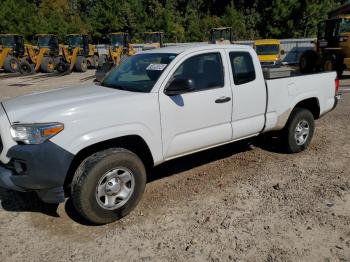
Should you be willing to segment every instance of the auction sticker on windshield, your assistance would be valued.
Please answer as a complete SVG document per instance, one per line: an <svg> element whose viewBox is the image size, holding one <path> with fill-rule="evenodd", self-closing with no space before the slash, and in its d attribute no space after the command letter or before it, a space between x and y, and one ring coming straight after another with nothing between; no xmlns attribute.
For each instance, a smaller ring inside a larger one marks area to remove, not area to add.
<svg viewBox="0 0 350 262"><path fill-rule="evenodd" d="M150 64L146 69L146 70L150 70L163 71L167 65L168 64Z"/></svg>

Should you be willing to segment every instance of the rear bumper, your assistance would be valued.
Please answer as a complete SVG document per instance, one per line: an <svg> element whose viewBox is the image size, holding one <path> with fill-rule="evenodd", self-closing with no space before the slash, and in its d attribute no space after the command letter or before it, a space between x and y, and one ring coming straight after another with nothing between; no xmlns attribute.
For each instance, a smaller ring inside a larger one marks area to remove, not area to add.
<svg viewBox="0 0 350 262"><path fill-rule="evenodd" d="M336 108L341 97L339 96L341 95L336 95L334 98L334 104L331 110L332 111Z"/></svg>

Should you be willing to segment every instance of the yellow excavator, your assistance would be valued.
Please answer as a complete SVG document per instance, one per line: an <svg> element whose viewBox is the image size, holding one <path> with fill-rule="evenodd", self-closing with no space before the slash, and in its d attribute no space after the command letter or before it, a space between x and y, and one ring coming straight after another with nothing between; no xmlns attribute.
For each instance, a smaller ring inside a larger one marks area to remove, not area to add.
<svg viewBox="0 0 350 262"><path fill-rule="evenodd" d="M109 34L109 43L110 45L105 55L99 55L99 61L98 66L95 74L96 80L101 81L104 77L114 66L118 65L129 56L135 55L135 51L130 42L130 38L128 33L118 32Z"/></svg>
<svg viewBox="0 0 350 262"><path fill-rule="evenodd" d="M232 27L220 27L218 28L214 28L210 29L209 43L212 44L232 44L233 42L233 38Z"/></svg>
<svg viewBox="0 0 350 262"><path fill-rule="evenodd" d="M98 63L98 53L95 46L89 43L89 39L88 35L84 34L71 34L67 36L68 46L61 45L60 48L61 55L56 67L57 71L62 72L60 73L67 72L72 72L73 70L79 72L86 72L88 68L93 69L97 67Z"/></svg>
<svg viewBox="0 0 350 262"><path fill-rule="evenodd" d="M1 44L0 45L0 69L4 69L5 72L10 73L14 73L19 71L19 62L21 58L25 55L25 49L24 40L23 36L16 34L2 34L0 37Z"/></svg>
<svg viewBox="0 0 350 262"><path fill-rule="evenodd" d="M160 31L156 31L158 32L144 32L144 45L142 49L143 51L148 50L159 48L163 47L163 41L164 33Z"/></svg>
<svg viewBox="0 0 350 262"><path fill-rule="evenodd" d="M20 67L20 72L23 74L31 74L40 71L44 73L50 73L54 72L56 66L55 63L56 58L59 56L59 44L57 36L52 34L40 34L35 36L37 44L37 46L29 45L25 45L26 53L27 55L21 60Z"/></svg>

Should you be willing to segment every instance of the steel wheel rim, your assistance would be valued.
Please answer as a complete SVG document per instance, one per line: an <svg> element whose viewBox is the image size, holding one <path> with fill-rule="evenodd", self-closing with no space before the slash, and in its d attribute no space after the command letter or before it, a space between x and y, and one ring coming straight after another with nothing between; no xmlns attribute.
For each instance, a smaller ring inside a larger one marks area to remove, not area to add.
<svg viewBox="0 0 350 262"><path fill-rule="evenodd" d="M298 146L304 145L306 142L309 136L310 132L310 126L307 120L301 120L297 125L295 129L295 136L294 134L295 141Z"/></svg>
<svg viewBox="0 0 350 262"><path fill-rule="evenodd" d="M135 180L134 176L132 172L126 168L122 167L118 167L111 170L104 174L99 181L96 187L95 194L97 202L102 209L113 210L118 209L126 204L132 195L134 191L135 187Z"/></svg>

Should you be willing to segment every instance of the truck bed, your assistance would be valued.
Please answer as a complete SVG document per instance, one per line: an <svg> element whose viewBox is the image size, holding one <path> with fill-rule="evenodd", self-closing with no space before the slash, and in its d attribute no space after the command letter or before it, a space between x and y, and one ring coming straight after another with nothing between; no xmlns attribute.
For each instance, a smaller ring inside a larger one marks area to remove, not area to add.
<svg viewBox="0 0 350 262"><path fill-rule="evenodd" d="M284 77L272 79L265 79L266 87L267 87L268 101L266 113L266 124L265 131L278 130L284 127L288 119L292 109L297 105L298 101L302 101L306 99L316 99L318 104L320 107L320 115L322 115L329 111L333 108L335 99L335 80L337 76L335 72L328 72L326 73L322 73L306 75L299 75L288 77Z"/></svg>

